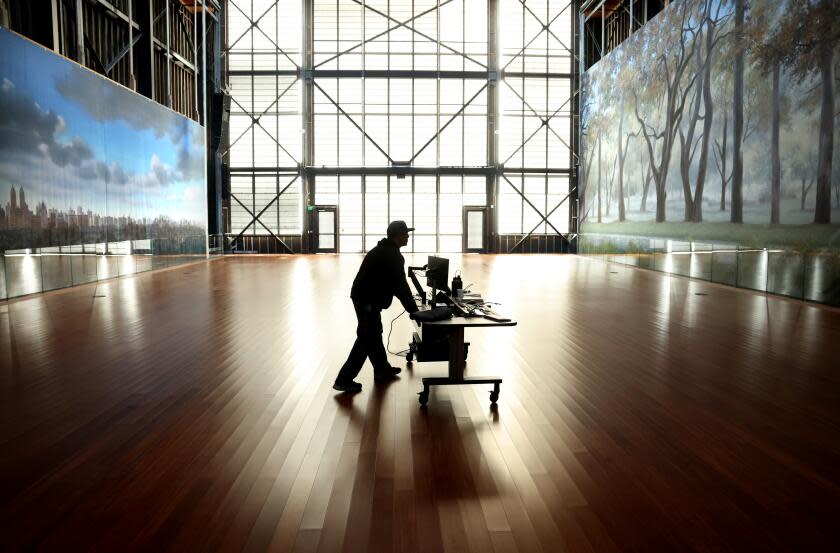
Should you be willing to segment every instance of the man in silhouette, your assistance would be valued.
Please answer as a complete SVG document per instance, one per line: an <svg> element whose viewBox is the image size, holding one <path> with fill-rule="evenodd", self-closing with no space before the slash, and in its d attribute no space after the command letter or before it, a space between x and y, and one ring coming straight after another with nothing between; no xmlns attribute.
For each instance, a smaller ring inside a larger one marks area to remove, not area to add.
<svg viewBox="0 0 840 553"><path fill-rule="evenodd" d="M418 307L408 286L404 265L404 259L399 250L408 243L410 229L404 221L397 220L390 223L387 230L387 238L380 240L376 246L367 253L356 276L351 289L351 297L358 322L356 339L347 360L341 368L333 386L337 390L344 392L361 392L362 385L354 381L366 359L370 358L374 371L375 380L380 381L392 379L402 370L389 365L382 339L383 328L381 318L381 311L389 307L395 295L409 314L417 312Z"/></svg>

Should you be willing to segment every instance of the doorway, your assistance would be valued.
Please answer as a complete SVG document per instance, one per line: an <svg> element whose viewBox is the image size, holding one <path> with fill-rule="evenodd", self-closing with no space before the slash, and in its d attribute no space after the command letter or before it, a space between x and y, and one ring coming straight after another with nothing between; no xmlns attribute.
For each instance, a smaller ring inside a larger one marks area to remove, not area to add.
<svg viewBox="0 0 840 553"><path fill-rule="evenodd" d="M314 210L315 220L316 245L315 250L318 253L337 253L338 249L338 206L315 206Z"/></svg>
<svg viewBox="0 0 840 553"><path fill-rule="evenodd" d="M486 253L487 249L487 208L484 206L464 206L463 229L463 251L466 253Z"/></svg>

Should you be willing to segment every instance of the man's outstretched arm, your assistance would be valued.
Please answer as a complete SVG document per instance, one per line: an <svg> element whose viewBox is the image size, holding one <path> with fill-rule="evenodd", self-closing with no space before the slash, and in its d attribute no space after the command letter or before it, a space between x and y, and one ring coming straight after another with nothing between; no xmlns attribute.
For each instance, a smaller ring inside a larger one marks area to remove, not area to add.
<svg viewBox="0 0 840 553"><path fill-rule="evenodd" d="M410 314L417 312L419 309L408 285L407 278L404 268L404 261L399 263L395 276L396 280L396 285L395 294L407 312Z"/></svg>

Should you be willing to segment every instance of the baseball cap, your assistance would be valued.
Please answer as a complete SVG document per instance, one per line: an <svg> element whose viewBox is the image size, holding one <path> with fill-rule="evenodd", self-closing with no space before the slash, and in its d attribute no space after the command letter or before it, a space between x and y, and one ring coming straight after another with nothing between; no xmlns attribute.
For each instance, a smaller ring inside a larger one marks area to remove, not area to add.
<svg viewBox="0 0 840 553"><path fill-rule="evenodd" d="M400 220L396 220L391 222L388 226L387 230L387 234L388 238L390 238L404 234L406 234L411 231L416 230L412 227L408 227L405 221Z"/></svg>

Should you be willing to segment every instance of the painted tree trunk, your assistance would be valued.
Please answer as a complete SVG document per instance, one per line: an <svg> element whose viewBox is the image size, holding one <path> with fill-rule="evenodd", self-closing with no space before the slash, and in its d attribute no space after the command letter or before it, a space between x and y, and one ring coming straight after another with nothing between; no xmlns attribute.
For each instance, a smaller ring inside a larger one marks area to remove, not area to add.
<svg viewBox="0 0 840 553"><path fill-rule="evenodd" d="M693 205L692 222L703 222L703 198L709 155L709 147L711 138L714 115L714 107L711 88L711 72L715 30L716 26L710 23L707 30L706 41L706 55L703 82L703 101L704 105L703 134L701 141L700 157L698 164L698 170Z"/></svg>
<svg viewBox="0 0 840 553"><path fill-rule="evenodd" d="M744 77L745 41L743 35L745 8L745 0L735 0L735 27L734 36L735 46L737 50L734 67L733 106L733 170L731 196L731 208L730 221L736 223L743 223L743 197L742 193L743 181L743 161L742 146L744 126Z"/></svg>
<svg viewBox="0 0 840 553"><path fill-rule="evenodd" d="M662 164L657 178L656 173L654 176L656 183L656 198L657 202L656 213L656 222L665 222L667 219L667 212L665 203L667 196L667 179L671 156L673 142L668 143L667 140L663 149L662 160Z"/></svg>
<svg viewBox="0 0 840 553"><path fill-rule="evenodd" d="M607 188L606 191L606 216L610 218L611 212L611 208L612 202L614 198L614 193L613 195L615 181L616 169L618 160L618 156L616 156L611 170L609 175Z"/></svg>
<svg viewBox="0 0 840 553"><path fill-rule="evenodd" d="M579 190L578 197L579 198L578 205L579 213L581 217L580 223L586 218L588 202L587 197L589 186L590 173L594 158L594 152L588 152L587 159L584 166L584 172L582 178L580 179L583 185L581 190Z"/></svg>
<svg viewBox="0 0 840 553"><path fill-rule="evenodd" d="M691 217L693 211L692 196L690 192L690 157L687 151L691 149L690 140L686 140L681 133L680 143L681 147L680 162L680 172L682 180L682 188L680 189L684 204L684 221L691 221ZM694 134L690 132L689 139Z"/></svg>
<svg viewBox="0 0 840 553"><path fill-rule="evenodd" d="M667 193L664 186L659 186L659 184L656 188L656 222L666 222L666 208L665 206Z"/></svg>
<svg viewBox="0 0 840 553"><path fill-rule="evenodd" d="M681 147L680 158L680 170L682 182L682 195L684 203L684 221L692 221L694 209L691 187L690 175L695 141L694 139L699 118L702 93L701 81L705 76L700 48L695 48L696 70L694 85L695 89L694 97L691 103L691 110L688 122L687 137L680 131L680 143ZM699 41L702 37L698 36L695 40Z"/></svg>
<svg viewBox="0 0 840 553"><path fill-rule="evenodd" d="M723 143L720 153L721 159L721 190L720 211L726 211L726 193L728 181L727 174L727 152L728 130L728 112L724 112Z"/></svg>
<svg viewBox="0 0 840 553"><path fill-rule="evenodd" d="M771 224L780 224L780 189L781 175L780 152L780 66L778 61L773 65L772 112L771 164Z"/></svg>
<svg viewBox="0 0 840 553"><path fill-rule="evenodd" d="M801 211L805 211L805 205L808 188L806 188L806 178L802 178L801 181Z"/></svg>
<svg viewBox="0 0 840 553"><path fill-rule="evenodd" d="M662 132L658 134L648 132L645 121L638 112L638 96L635 101L635 114L638 121L647 146L648 155L652 168L657 193L656 222L666 222L667 211L665 203L667 196L666 188L673 149L685 105L686 97L682 92L681 81L693 52L691 48L680 48L671 71L667 72L667 85L665 95L665 122ZM658 141L661 136L662 141L661 156L656 156L654 141ZM685 26L689 11L685 10L684 15L683 26ZM669 62L663 57L666 67Z"/></svg>
<svg viewBox="0 0 840 553"><path fill-rule="evenodd" d="M667 192L666 188L669 169L675 135L674 107L676 90L670 93L666 116L666 130L659 170L653 173L656 185L656 198L657 202L656 213L656 222L665 222L667 219L667 211L666 206Z"/></svg>
<svg viewBox="0 0 840 553"><path fill-rule="evenodd" d="M625 221L626 216L624 202L624 184L623 179L626 151L623 147L623 142L624 138L623 134L624 118L624 110L625 106L623 94L620 109L619 133L618 140L619 151L618 154L618 220L621 222Z"/></svg>
<svg viewBox="0 0 840 553"><path fill-rule="evenodd" d="M648 194L652 177L650 167L648 167L644 180L643 185L643 191L641 203L640 207L640 211L645 212Z"/></svg>
<svg viewBox="0 0 840 553"><path fill-rule="evenodd" d="M584 165L581 165L578 171L578 200L577 204L581 214L585 214L585 205L586 207L585 195L587 191L586 180L588 177L588 171L586 170ZM582 217L584 215L578 215ZM582 218L580 222L583 222Z"/></svg>
<svg viewBox="0 0 840 553"><path fill-rule="evenodd" d="M818 155L816 205L814 222L818 224L827 224L831 222L831 204L830 200L834 130L834 97L833 52L832 44L828 43L819 46L819 61L822 80L822 99L820 119L820 129Z"/></svg>
<svg viewBox="0 0 840 553"><path fill-rule="evenodd" d="M601 199L602 179L602 169L601 142L601 138L599 135L598 144L598 174L597 197L597 222L602 223Z"/></svg>

